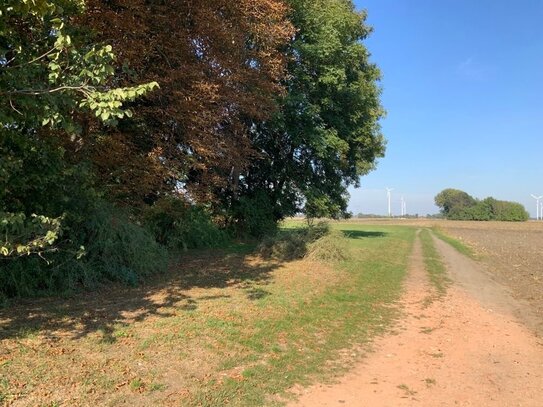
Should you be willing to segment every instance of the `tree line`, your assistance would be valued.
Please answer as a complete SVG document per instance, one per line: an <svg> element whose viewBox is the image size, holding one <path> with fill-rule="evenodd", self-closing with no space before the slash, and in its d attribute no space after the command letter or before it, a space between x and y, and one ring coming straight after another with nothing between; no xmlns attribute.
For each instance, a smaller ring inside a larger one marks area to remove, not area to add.
<svg viewBox="0 0 543 407"><path fill-rule="evenodd" d="M380 74L363 42L371 32L365 13L356 10L351 0L88 0L3 0L0 12L0 294L6 297L68 291L110 280L134 284L149 274L165 269L169 253L179 249L217 245L232 235L257 237L274 232L280 219L302 212L310 217L341 217L347 214L348 186L358 186L360 176L373 170L386 145L378 123L384 112L380 103Z"/></svg>
<svg viewBox="0 0 543 407"><path fill-rule="evenodd" d="M435 196L435 203L441 210L441 212L446 219L454 220L497 221L528 221L529 215L523 205L519 203L499 200L489 197L482 200L474 198L465 192L460 190L448 188L442 191Z"/></svg>

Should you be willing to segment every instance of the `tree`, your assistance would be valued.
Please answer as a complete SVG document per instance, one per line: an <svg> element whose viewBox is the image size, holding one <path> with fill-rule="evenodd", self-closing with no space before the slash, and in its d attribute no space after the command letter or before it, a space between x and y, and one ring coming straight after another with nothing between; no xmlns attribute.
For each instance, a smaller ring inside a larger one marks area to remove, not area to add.
<svg viewBox="0 0 543 407"><path fill-rule="evenodd" d="M456 220L464 220L487 221L491 220L504 221L525 221L530 217L524 207L520 204L515 202L501 201L490 197L480 200L474 198L462 191L454 189L445 189L435 196L435 204L441 208L441 212L447 219Z"/></svg>
<svg viewBox="0 0 543 407"><path fill-rule="evenodd" d="M472 206L476 203L475 199L465 192L457 189L449 188L442 191L436 195L435 200L435 204L440 208L442 213L447 217L453 214L458 217L466 209Z"/></svg>
<svg viewBox="0 0 543 407"><path fill-rule="evenodd" d="M162 88L144 100L131 104L137 116L122 121L116 129L111 129L106 143L97 142L92 147L91 154L97 164L100 177L115 199L129 205L155 202L161 195L181 191L187 200L206 204L217 199L215 192L237 181L236 177L257 154L249 137L250 123L268 120L275 107L275 97L283 91L281 81L284 77L286 57L281 50L293 34L292 26L286 19L287 8L281 0L196 0L192 1L102 0L89 0L88 12L79 19L80 28L90 30L99 39L119 50L116 78L123 85L131 85L140 81L159 81Z"/></svg>
<svg viewBox="0 0 543 407"><path fill-rule="evenodd" d="M258 154L247 169L242 172L236 189L221 190L224 206L231 208L235 222L249 222L238 209L240 197L246 200L266 198L268 211L260 215L263 219L270 217L276 220L303 211L309 216L325 216L337 218L346 215L348 198L347 189L350 185L359 186L359 177L374 169L377 158L384 155L385 142L380 130L379 119L385 114L380 104L379 69L369 60L370 56L363 42L372 30L365 24L366 13L355 11L351 0L290 0L290 19L297 30L286 49L288 57L288 76L284 83L288 93L279 99L280 108L271 120L250 123L252 143Z"/></svg>
<svg viewBox="0 0 543 407"><path fill-rule="evenodd" d="M6 0L0 14L0 124L5 128L36 128L44 126L59 126L72 133L78 130L73 120L74 112L82 108L89 110L102 120L108 122L131 114L122 108L123 102L132 101L157 86L156 81L128 88L119 88L108 86L107 81L114 72L112 65L115 58L110 45L97 45L76 37L70 22L71 15L83 12L84 4L83 0Z"/></svg>

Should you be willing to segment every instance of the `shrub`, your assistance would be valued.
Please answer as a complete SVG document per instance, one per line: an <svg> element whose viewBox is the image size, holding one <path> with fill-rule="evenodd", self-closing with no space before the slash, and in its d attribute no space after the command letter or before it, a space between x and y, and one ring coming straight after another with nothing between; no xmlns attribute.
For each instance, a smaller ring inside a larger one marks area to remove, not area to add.
<svg viewBox="0 0 543 407"><path fill-rule="evenodd" d="M223 244L228 238L226 232L222 231L213 222L210 216L204 208L192 205L178 198L169 197L160 200L151 207L146 210L144 214L144 222L151 231L158 242L171 249L182 249L212 247Z"/></svg>
<svg viewBox="0 0 543 407"><path fill-rule="evenodd" d="M149 275L164 271L168 263L168 252L154 238L151 232L131 220L127 213L107 203L100 203L82 225L80 236L82 245L86 248L87 254L83 259L91 280L87 282L109 280L134 285Z"/></svg>
<svg viewBox="0 0 543 407"><path fill-rule="evenodd" d="M258 238L276 234L278 227L278 221L281 217L276 214L276 209L269 196L264 191L259 191L253 195L241 196L229 210L228 216L231 220L229 222L229 226L235 234L239 236L248 235Z"/></svg>
<svg viewBox="0 0 543 407"><path fill-rule="evenodd" d="M24 256L1 260L0 287L0 297L16 297L46 295L70 292L77 288L91 288L102 282L113 281L134 285L153 273L164 271L167 267L168 257L166 250L157 243L149 231L133 222L126 213L110 204L99 201L79 219L69 216L64 225L62 240L57 247L57 252L45 253L43 257L33 256ZM84 246L86 254L80 258L79 247Z"/></svg>

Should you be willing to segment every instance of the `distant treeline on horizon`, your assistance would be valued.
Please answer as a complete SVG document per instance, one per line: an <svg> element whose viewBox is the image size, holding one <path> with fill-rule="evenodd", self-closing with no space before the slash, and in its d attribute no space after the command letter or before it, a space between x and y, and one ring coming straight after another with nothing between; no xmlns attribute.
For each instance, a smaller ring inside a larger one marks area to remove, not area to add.
<svg viewBox="0 0 543 407"><path fill-rule="evenodd" d="M520 203L507 201L498 200L492 197L488 197L482 200L476 199L465 192L457 189L448 188L436 195L435 200L436 205L441 208L441 213L446 219L453 220L496 221L528 221L529 215L524 206Z"/></svg>

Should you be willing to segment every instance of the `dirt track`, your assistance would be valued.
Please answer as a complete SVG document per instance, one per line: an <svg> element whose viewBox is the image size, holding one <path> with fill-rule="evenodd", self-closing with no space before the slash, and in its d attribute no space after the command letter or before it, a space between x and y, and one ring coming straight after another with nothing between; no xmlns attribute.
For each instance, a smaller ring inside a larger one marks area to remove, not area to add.
<svg viewBox="0 0 543 407"><path fill-rule="evenodd" d="M330 386L318 385L303 390L297 406L531 406L543 406L543 343L514 316L522 315L528 322L533 317L525 306L513 299L509 293L476 263L460 254L443 242L436 240L436 246L447 264L453 283L443 298L434 301L428 306L427 299L433 292L425 272L419 242L415 247L403 302L406 315L399 327L399 333L386 336L376 341L373 352L338 383Z"/></svg>
<svg viewBox="0 0 543 407"><path fill-rule="evenodd" d="M482 258L486 270L500 282L509 288L513 297L520 301L528 303L530 307L537 316L537 322L534 327L532 320L530 324L543 338L543 256L541 252L543 241L543 222L523 222L519 223L503 222L468 222L442 221L439 225L446 233L468 244Z"/></svg>

